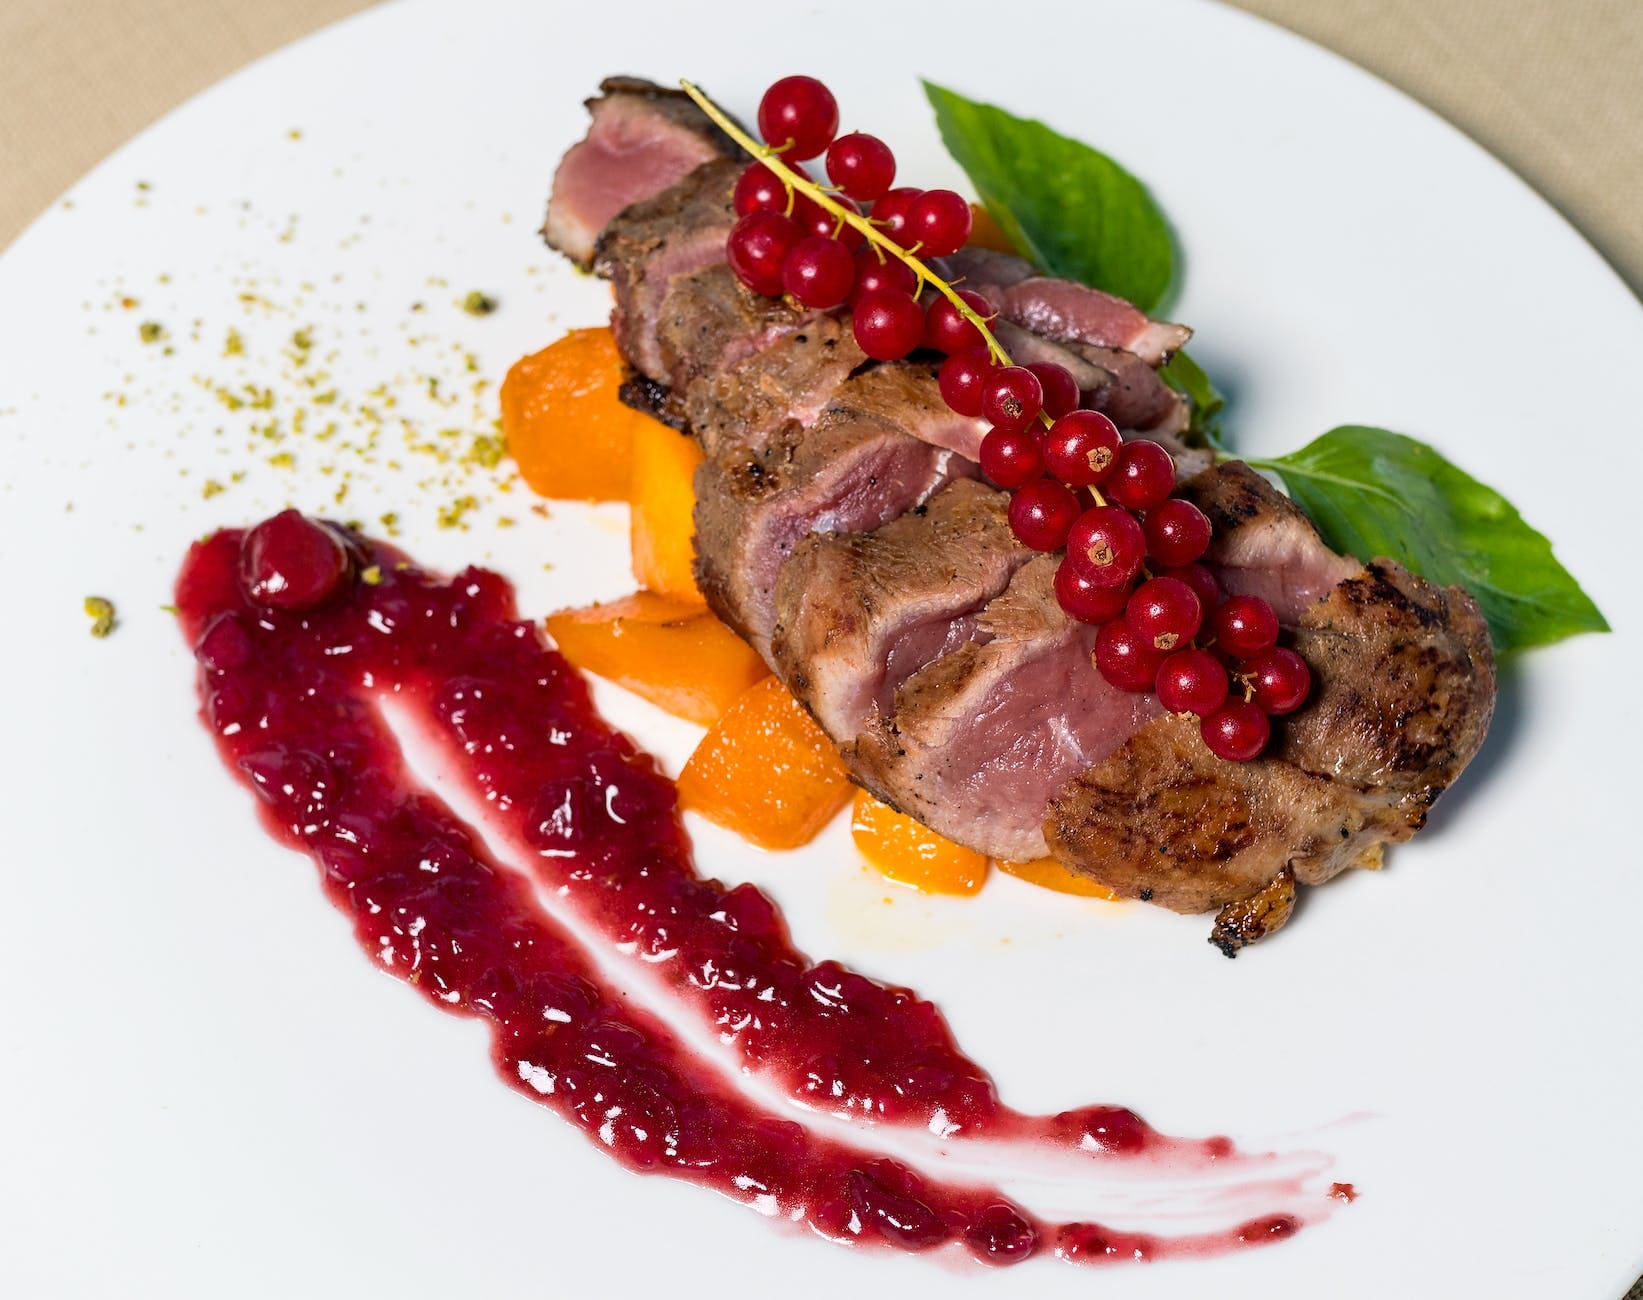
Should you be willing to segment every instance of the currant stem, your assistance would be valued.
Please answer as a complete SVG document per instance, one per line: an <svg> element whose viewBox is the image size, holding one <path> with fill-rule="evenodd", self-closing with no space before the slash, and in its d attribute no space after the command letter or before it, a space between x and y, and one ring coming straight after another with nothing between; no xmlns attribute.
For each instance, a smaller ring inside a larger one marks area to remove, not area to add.
<svg viewBox="0 0 1643 1300"><path fill-rule="evenodd" d="M928 264L887 237L866 217L835 202L820 184L783 162L775 150L757 143L697 87L691 81L682 79L680 85L705 114L739 146L762 162L791 189L806 195L844 224L850 225L875 246L906 264L923 283L927 283L943 295L965 319L978 328L986 342L990 354L1001 366L1014 364L1007 352L993 335L985 320L962 299L955 288L934 272Z"/></svg>
<svg viewBox="0 0 1643 1300"><path fill-rule="evenodd" d="M1002 367L1015 364L993 334L986 321L967 304L953 285L935 273L930 265L889 238L869 218L842 206L831 197L829 189L781 160L779 150L757 143L689 79L680 79L682 89L722 131L746 152L758 159L788 187L790 216L793 192L803 193L839 220L838 230L847 224L858 231L881 253L897 258L914 272L918 287L928 284L942 294L966 320L976 327L984 339L990 356ZM1097 506L1108 504L1098 489L1090 489ZM1045 411L1038 417L1047 429L1053 422Z"/></svg>

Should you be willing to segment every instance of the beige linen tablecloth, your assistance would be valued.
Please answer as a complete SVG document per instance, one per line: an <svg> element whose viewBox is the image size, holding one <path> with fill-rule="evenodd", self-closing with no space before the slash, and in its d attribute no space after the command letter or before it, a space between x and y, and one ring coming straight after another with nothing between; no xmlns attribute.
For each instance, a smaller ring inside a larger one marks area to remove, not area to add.
<svg viewBox="0 0 1643 1300"><path fill-rule="evenodd" d="M1241 7L1273 20L1361 64L1439 112L1509 164L1565 213L1632 286L1643 295L1643 0L1235 0ZM264 53L368 5L364 0L0 0L0 249L82 173L162 113ZM1625 1298L1643 1300L1643 1280Z"/></svg>

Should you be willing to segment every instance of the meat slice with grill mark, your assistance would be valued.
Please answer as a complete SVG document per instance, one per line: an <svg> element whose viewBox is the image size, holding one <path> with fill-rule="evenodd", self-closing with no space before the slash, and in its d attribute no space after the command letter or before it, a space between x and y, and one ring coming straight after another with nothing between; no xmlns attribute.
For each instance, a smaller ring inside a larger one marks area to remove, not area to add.
<svg viewBox="0 0 1643 1300"><path fill-rule="evenodd" d="M1430 807L1481 747L1492 713L1495 690L1493 652L1486 623L1474 600L1459 587L1438 588L1386 559L1362 567L1329 551L1297 508L1246 466L1233 462L1188 483L1186 491L1217 523L1211 561L1228 590L1269 592L1315 678L1314 696L1301 711L1281 722L1270 752L1249 764L1220 763L1201 745L1194 720L1163 717L1142 728L1108 759L1080 775L1053 801L1045 830L1055 856L1119 893L1189 913L1225 908L1268 890L1285 870L1303 884L1320 884L1349 866L1379 866L1384 843L1406 840L1423 825ZM1288 916L1288 908L1263 909L1260 934L1270 933ZM1230 954L1242 929L1230 924L1218 926L1215 939Z"/></svg>
<svg viewBox="0 0 1643 1300"><path fill-rule="evenodd" d="M781 615L771 642L776 669L835 742L849 743L877 716L891 715L896 691L912 673L981 635L980 615L1032 553L1014 541L1006 517L1007 497L977 481L962 479L945 486L925 505L873 531L852 535L815 534L800 542L777 579L776 608Z"/></svg>
<svg viewBox="0 0 1643 1300"><path fill-rule="evenodd" d="M632 204L666 190L705 162L737 154L735 146L685 94L636 78L612 77L600 84L601 95L586 102L592 121L586 137L567 151L557 168L542 233L548 243L585 269L592 264L597 238L617 214Z"/></svg>
<svg viewBox="0 0 1643 1300"><path fill-rule="evenodd" d="M742 167L732 158L707 163L694 170L679 183L626 207L600 234L595 249L595 270L612 282L616 299L611 321L622 355L648 378L671 385L658 327L663 301L674 279L726 263L725 242L736 218L731 193Z"/></svg>
<svg viewBox="0 0 1643 1300"><path fill-rule="evenodd" d="M775 591L778 571L801 539L812 533L851 533L872 530L908 512L957 477L974 477L978 471L971 462L909 435L900 425L836 401L811 429L789 424L759 450L731 449L705 461L696 473L696 579L713 610L771 662L770 638L776 624Z"/></svg>
<svg viewBox="0 0 1643 1300"><path fill-rule="evenodd" d="M1155 697L1118 691L1102 678L1091 661L1096 629L1069 620L1056 601L1052 580L1059 558L1042 554L1029 560L978 618L980 635L909 676L896 693L892 714L879 717L843 752L855 778L879 798L955 840L996 857L1026 861L1045 856L1044 813L1050 798L1079 772L1102 759L1160 709Z"/></svg>

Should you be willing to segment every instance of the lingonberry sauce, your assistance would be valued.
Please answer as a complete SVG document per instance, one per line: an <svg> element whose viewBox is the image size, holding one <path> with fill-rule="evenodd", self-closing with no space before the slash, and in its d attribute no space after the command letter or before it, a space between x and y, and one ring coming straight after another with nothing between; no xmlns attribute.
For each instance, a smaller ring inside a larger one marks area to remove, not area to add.
<svg viewBox="0 0 1643 1300"><path fill-rule="evenodd" d="M955 1242L985 1262L1011 1263L1048 1248L1078 1262L1198 1254L1276 1240L1329 1211L1277 1157L1239 1154L1227 1139L1169 1139L1122 1107L1095 1106L1034 1118L1002 1106L986 1073L959 1050L937 1009L908 990L884 986L832 962L813 963L793 948L779 913L759 890L698 877L676 810L673 783L595 712L584 680L515 613L511 588L498 575L470 568L447 582L423 573L393 549L324 524L348 556L339 582L308 581L300 609L258 579L283 565L298 576L328 554L288 513L280 527L222 532L192 547L178 580L176 606L198 661L203 713L231 770L262 798L269 827L316 860L331 901L353 916L358 941L372 959L443 1008L492 1022L496 1065L507 1082L565 1116L628 1168L682 1177L834 1239L920 1250ZM1287 1202L1282 1213L1250 1213L1232 1226L1175 1236L1042 1221L982 1180L932 1176L884 1153L924 1144L950 1172L954 1154L998 1148L1088 1172L1144 1166L1160 1179L1213 1182L1218 1205L1243 1205L1229 1190L1244 1173L1252 1197ZM409 766L400 735L412 735L441 774L435 782Z"/></svg>

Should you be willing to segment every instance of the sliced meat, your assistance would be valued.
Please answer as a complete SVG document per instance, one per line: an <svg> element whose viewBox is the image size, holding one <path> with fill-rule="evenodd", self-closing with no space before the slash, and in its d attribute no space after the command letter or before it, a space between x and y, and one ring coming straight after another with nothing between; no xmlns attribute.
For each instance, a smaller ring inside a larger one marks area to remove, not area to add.
<svg viewBox="0 0 1643 1300"><path fill-rule="evenodd" d="M993 304L1003 318L1039 336L1057 342L1077 342L1134 353L1151 366L1160 365L1189 339L1192 331L1178 324L1152 321L1134 305L1090 287L1042 275L1020 258L969 246L946 260L950 270L967 288L981 293Z"/></svg>
<svg viewBox="0 0 1643 1300"><path fill-rule="evenodd" d="M663 301L673 280L726 262L725 241L736 218L731 195L742 165L731 159L709 162L691 172L683 181L628 206L604 228L595 247L595 268L612 281L616 302L611 321L622 355L648 378L666 385L672 382L662 351L659 324Z"/></svg>
<svg viewBox="0 0 1643 1300"><path fill-rule="evenodd" d="M1006 518L1007 496L971 479L948 484L923 506L873 531L852 535L813 535L800 542L778 575L775 604L781 616L771 646L777 670L830 736L842 743L851 741L876 715L890 716L897 688L914 672L980 635L980 615L1032 553L1014 541Z"/></svg>
<svg viewBox="0 0 1643 1300"><path fill-rule="evenodd" d="M822 314L802 315L786 307L757 309L772 300L756 298L736 283L728 267L721 266L675 282L663 304L661 330L662 352L680 393L689 425L710 457L732 448L757 452L783 424L812 425L850 374L868 361L855 342L848 319Z"/></svg>
<svg viewBox="0 0 1643 1300"><path fill-rule="evenodd" d="M881 799L961 843L997 857L1025 861L1045 856L1044 810L1051 797L1081 771L1103 759L1161 710L1154 696L1117 691L1100 676L1090 661L1096 630L1066 618L1052 591L1057 557L1040 554L1017 571L1005 592L986 607L979 620L978 636L910 676L896 693L892 716L878 718L843 754L857 780Z"/></svg>
<svg viewBox="0 0 1643 1300"><path fill-rule="evenodd" d="M1254 472L1234 461L1189 482L1183 494L1201 503L1218 528L1210 557L1227 589L1268 593L1315 676L1315 695L1302 710L1282 722L1269 754L1249 764L1220 763L1203 747L1194 718L1161 717L1140 730L1105 761L1078 776L1052 803L1045 832L1056 857L1111 889L1185 912L1215 910L1254 896L1287 867L1302 884L1319 884L1348 866L1378 866L1383 843L1407 840L1424 822L1430 806L1481 747L1491 716L1495 691L1493 655L1486 623L1472 598L1459 587L1438 588L1385 559L1362 567L1328 551L1300 512Z"/></svg>
<svg viewBox="0 0 1643 1300"><path fill-rule="evenodd" d="M636 202L666 190L703 163L736 154L736 147L685 94L636 78L614 77L602 82L600 96L586 102L593 121L585 138L567 151L557 168L542 233L549 244L585 268L591 265L598 236L619 212Z"/></svg>
<svg viewBox="0 0 1643 1300"><path fill-rule="evenodd" d="M895 421L914 437L974 461L978 459L980 443L990 425L983 419L961 416L948 407L940 392L937 366L915 362L881 364L851 380L848 401L853 408Z"/></svg>
<svg viewBox="0 0 1643 1300"><path fill-rule="evenodd" d="M873 530L915 508L956 477L974 477L978 470L971 462L909 435L894 422L850 408L847 398L836 401L810 430L788 425L757 452L733 449L703 463L696 476L696 573L699 585L716 613L771 662L770 639L776 623L775 592L778 571L801 539L812 533L851 533Z"/></svg>
<svg viewBox="0 0 1643 1300"><path fill-rule="evenodd" d="M1228 595L1256 595L1268 599L1284 624L1297 624L1306 609L1340 583L1360 573L1361 565L1354 559L1338 555L1325 546L1314 527L1298 507L1243 462L1233 461L1220 464L1214 473L1202 473L1183 482L1179 494L1203 509L1213 528L1212 541L1204 559L1215 571Z"/></svg>

